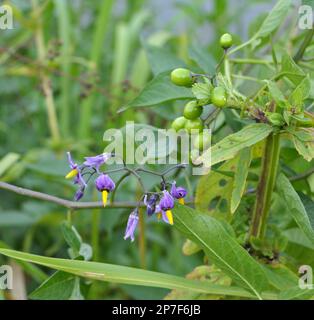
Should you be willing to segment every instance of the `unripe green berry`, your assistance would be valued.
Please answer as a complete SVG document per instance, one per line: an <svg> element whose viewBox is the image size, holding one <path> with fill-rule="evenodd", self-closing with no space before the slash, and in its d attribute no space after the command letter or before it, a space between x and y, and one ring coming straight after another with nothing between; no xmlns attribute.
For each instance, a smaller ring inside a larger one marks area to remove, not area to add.
<svg viewBox="0 0 314 320"><path fill-rule="evenodd" d="M220 44L223 49L227 49L231 47L233 43L233 41L232 36L228 33L223 34L220 38Z"/></svg>
<svg viewBox="0 0 314 320"><path fill-rule="evenodd" d="M197 119L191 120L187 120L185 126L185 130L186 128L188 132L189 132L190 134L193 129L201 131L203 130L203 121L199 118Z"/></svg>
<svg viewBox="0 0 314 320"><path fill-rule="evenodd" d="M225 106L227 102L227 99L225 89L222 87L218 87L220 86L216 87L212 90L212 95L211 97L213 105L220 108Z"/></svg>
<svg viewBox="0 0 314 320"><path fill-rule="evenodd" d="M192 120L197 118L202 114L203 108L202 106L198 106L197 101L189 101L185 106L183 114L186 119Z"/></svg>
<svg viewBox="0 0 314 320"><path fill-rule="evenodd" d="M177 118L172 122L171 126L172 128L173 129L177 131L179 131L179 130L184 128L187 120L186 119L186 118L182 116Z"/></svg>
<svg viewBox="0 0 314 320"><path fill-rule="evenodd" d="M183 68L176 68L178 69L174 69L171 73L171 79L172 83L178 86L182 86L191 87L193 83L193 78L190 70Z"/></svg>

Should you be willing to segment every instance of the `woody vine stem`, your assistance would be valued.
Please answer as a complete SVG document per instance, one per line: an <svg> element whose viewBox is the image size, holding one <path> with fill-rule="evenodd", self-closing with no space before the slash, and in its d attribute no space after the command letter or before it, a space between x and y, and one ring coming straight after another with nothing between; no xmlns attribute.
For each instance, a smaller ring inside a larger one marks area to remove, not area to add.
<svg viewBox="0 0 314 320"><path fill-rule="evenodd" d="M273 132L266 140L264 152L262 159L262 169L257 189L256 198L249 234L249 238L252 237L263 239L265 235L271 203L272 194L275 187L279 161L280 151L280 132ZM294 58L295 62L297 62L301 60L314 35L313 30L309 30L302 43L297 53Z"/></svg>

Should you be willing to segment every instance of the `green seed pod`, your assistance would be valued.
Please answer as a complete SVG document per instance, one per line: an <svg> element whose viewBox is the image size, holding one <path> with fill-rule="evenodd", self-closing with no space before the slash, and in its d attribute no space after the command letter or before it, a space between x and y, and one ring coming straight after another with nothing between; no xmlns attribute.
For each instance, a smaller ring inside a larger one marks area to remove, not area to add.
<svg viewBox="0 0 314 320"><path fill-rule="evenodd" d="M221 108L225 106L227 102L227 98L225 90L223 87L217 86L219 87L215 87L212 91L212 95L211 96L213 105L217 107Z"/></svg>
<svg viewBox="0 0 314 320"><path fill-rule="evenodd" d="M172 122L171 126L172 128L173 129L177 131L179 131L179 130L184 128L187 120L186 119L186 118L182 116L177 118Z"/></svg>
<svg viewBox="0 0 314 320"><path fill-rule="evenodd" d="M191 120L187 120L185 124L185 130L186 128L188 132L191 133L192 129L202 131L203 129L203 121L199 118L197 119Z"/></svg>
<svg viewBox="0 0 314 320"><path fill-rule="evenodd" d="M220 44L223 49L227 49L231 47L233 43L233 41L232 36L228 33L223 34L220 38Z"/></svg>
<svg viewBox="0 0 314 320"><path fill-rule="evenodd" d="M198 106L198 105L197 101L189 101L185 106L183 114L186 119L193 120L197 118L202 114L203 108L202 106Z"/></svg>
<svg viewBox="0 0 314 320"><path fill-rule="evenodd" d="M190 70L183 68L176 68L178 69L174 69L171 73L171 79L172 83L178 86L182 86L191 87L193 83L193 78Z"/></svg>

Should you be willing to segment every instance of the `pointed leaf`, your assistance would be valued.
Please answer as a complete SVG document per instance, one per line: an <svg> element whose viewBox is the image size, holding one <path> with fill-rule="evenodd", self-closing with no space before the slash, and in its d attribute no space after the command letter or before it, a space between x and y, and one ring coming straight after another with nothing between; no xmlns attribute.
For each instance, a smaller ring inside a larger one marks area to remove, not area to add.
<svg viewBox="0 0 314 320"><path fill-rule="evenodd" d="M177 205L174 210L174 226L185 236L201 246L212 263L213 263L222 270L231 278L255 294L260 300L262 292L268 287L268 281L262 267L248 253L245 249L241 247L235 239L228 234L226 230L219 221L194 209L181 205Z"/></svg>
<svg viewBox="0 0 314 320"><path fill-rule="evenodd" d="M197 161L204 162L211 157L211 165L233 158L239 151L245 148L253 145L266 138L272 131L272 127L266 124L258 123L256 124L252 124L247 126L240 131L236 133L230 135L218 142L218 143L201 155Z"/></svg>
<svg viewBox="0 0 314 320"><path fill-rule="evenodd" d="M192 93L191 89L186 88L177 86L171 83L170 79L170 75L171 71L167 71L158 75L148 83L145 87L136 98L118 111L121 112L129 108L145 107L152 106L162 103L174 100L183 99L188 99L194 97Z"/></svg>
<svg viewBox="0 0 314 320"><path fill-rule="evenodd" d="M231 200L231 213L234 213L239 205L242 197L244 193L246 185L246 180L248 175L248 171L250 166L251 160L251 150L248 148L241 150L239 157L239 161L236 168L234 180L233 184L233 188Z"/></svg>
<svg viewBox="0 0 314 320"><path fill-rule="evenodd" d="M275 29L277 29L282 22L286 16L288 12L292 2L291 0L282 0L278 1L269 14L265 19L260 28L255 36L255 38L265 37L270 35Z"/></svg>
<svg viewBox="0 0 314 320"><path fill-rule="evenodd" d="M284 201L283 201L286 205L286 210L292 217L296 222L299 227L304 233L310 241L314 244L314 230L311 224L310 220L303 204L299 196L291 184L289 180L285 175L281 173L278 178L277 183L277 191Z"/></svg>
<svg viewBox="0 0 314 320"><path fill-rule="evenodd" d="M0 253L11 258L34 263L54 269L63 271L87 278L102 281L108 281L116 283L120 283L137 285L173 289L183 289L210 294L237 296L254 298L255 296L242 288L217 285L209 285L209 284L191 280L180 277L167 274L139 269L117 265L93 262L45 257L27 253L1 248Z"/></svg>

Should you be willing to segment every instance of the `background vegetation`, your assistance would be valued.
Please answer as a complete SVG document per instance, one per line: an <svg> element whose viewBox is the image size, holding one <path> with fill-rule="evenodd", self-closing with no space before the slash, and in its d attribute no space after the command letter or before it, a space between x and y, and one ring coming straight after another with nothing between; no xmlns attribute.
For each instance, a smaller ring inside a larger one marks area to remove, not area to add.
<svg viewBox="0 0 314 320"><path fill-rule="evenodd" d="M81 1L49 0L15 1L1 1L14 9L14 30L0 30L0 180L67 199L72 199L75 188L63 178L68 169L64 152L71 150L76 159L101 153L105 145L102 139L106 128L122 128L127 120L160 128L168 128L173 119L182 114L182 100L163 101L152 109L139 105L122 113L116 112L135 98L153 77L181 65L211 73L221 56L222 51L218 44L220 35L227 31L233 34L235 46L253 37L276 1L261 0L251 1L204 0L186 1L147 1L143 0L121 1ZM141 218L137 240L132 244L123 240L124 230L131 208L84 209L72 211L58 205L20 196L8 191L0 190L0 233L1 247L37 254L43 256L69 259L75 249L80 251L83 243L84 255L93 261L117 265L108 270L107 282L76 277L84 272L97 273L98 264L86 269L79 263L66 266L48 259L41 262L45 267L41 268L28 264L34 258L10 254L25 261L18 264L9 259L22 277L19 283L19 294L24 295L24 290L35 299L163 299L174 288L168 297L193 298L252 297L252 293L241 288L230 287L232 280L215 265L208 265L204 254L185 240L191 233L179 225L180 232L156 221ZM277 288L283 280L281 290L295 286L298 265L312 263L314 246L289 218L279 193L275 193L273 205L274 216L272 230L279 251L285 248L283 256L286 266L268 277ZM297 28L297 8L296 1L271 35L265 36L253 51L245 50L249 58L273 59L275 51L280 57L286 50L293 58L307 34ZM290 143L283 145L281 156L287 176L298 177L292 186L305 195L312 224L314 183L313 162L303 159ZM233 111L228 110L220 113L211 126L214 133L213 143L243 128L248 122L237 117ZM250 80L249 76L267 80L271 74L269 68L249 64L245 70L240 62L236 70L240 75L238 87L248 95L257 91L261 84ZM248 227L248 211L253 205L255 195L248 195L232 224L240 243ZM206 197L205 211L219 205L219 211L224 212L222 199L227 191L219 182L221 177L211 176L207 183L212 183L211 195ZM188 274L188 280L158 275L169 286L153 289L156 275L131 273L126 282L121 278L129 272L119 266L130 266L184 277ZM314 44L312 39L304 53L304 59L299 63L310 76L312 87L306 110L311 111L313 106L313 62ZM118 190L116 201L137 201L136 180L130 179ZM209 239L209 251L221 245L218 239L227 231L213 222L207 230L200 231L205 237L210 234L217 239L216 243ZM188 170L177 176L177 181L188 188L190 198L194 195L198 178L191 176ZM35 291L53 272L51 268L72 273L57 272L49 285ZM98 201L98 193L88 189L85 201ZM260 163L258 159L252 166L253 186ZM158 181L146 177L143 182L152 190ZM252 274L258 275L259 269L248 259ZM274 298L274 293L266 286L265 298ZM137 275L149 286L138 286ZM236 274L241 265L238 260L233 267ZM0 256L0 265L8 262L7 258ZM0 291L4 299L15 298ZM71 226L75 227L81 238L76 237ZM184 209L186 217L192 213ZM289 292L288 297L294 297L294 293ZM195 284L196 291L189 291ZM220 286L228 287L225 292ZM197 285L191 279L198 279Z"/></svg>

